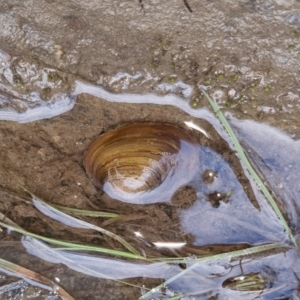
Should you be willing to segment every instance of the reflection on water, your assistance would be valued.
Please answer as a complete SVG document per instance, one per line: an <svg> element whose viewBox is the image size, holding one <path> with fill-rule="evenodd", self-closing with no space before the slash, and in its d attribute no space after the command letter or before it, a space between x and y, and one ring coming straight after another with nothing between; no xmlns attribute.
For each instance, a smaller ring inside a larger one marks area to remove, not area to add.
<svg viewBox="0 0 300 300"><path fill-rule="evenodd" d="M52 249L43 243L31 238L27 237L23 239L23 244L29 253L47 261L54 263L62 263L75 270L95 277L102 278L120 280L133 277L162 278L166 281L176 275L181 274L178 278L168 284L165 296L169 297L173 295L175 290L177 292L196 296L196 299L210 299L209 296L216 296L216 299L258 299L274 299L278 295L293 296L297 297L298 293L297 288L299 283L298 279L300 276L300 267L297 254L295 250L290 250L285 253L274 254L257 259L245 258L242 262L231 260L230 258L213 261L203 259L199 262L193 261L193 257L186 261L186 268L184 272L178 264L158 263L136 263L114 259L104 258ZM237 291L238 287L231 288L225 283L234 277L240 276L240 279L248 274L258 274L260 278L263 278L266 288L263 290L254 290L241 292L242 287Z"/></svg>
<svg viewBox="0 0 300 300"><path fill-rule="evenodd" d="M84 162L85 170L95 185L99 187L113 199L117 199L124 202L138 204L147 204L163 202L169 202L177 189L184 185L189 183L197 171L199 163L199 158L197 154L198 146L188 136L187 132L174 125L159 123L135 123L121 126L113 130L107 132L96 139L89 147L85 155Z"/></svg>
<svg viewBox="0 0 300 300"><path fill-rule="evenodd" d="M270 187L284 207L283 210L288 214L288 218L294 231L298 233L300 226L300 203L298 199L300 194L300 182L299 178L300 170L300 162L299 158L300 148L300 141L295 141L277 129L264 124L259 124L250 120L240 121L231 117L231 123L235 126L237 134L244 146L248 155L258 169L263 175Z"/></svg>
<svg viewBox="0 0 300 300"><path fill-rule="evenodd" d="M193 296L197 299L274 299L279 295L287 297L299 297L298 292L300 269L299 257L294 248L284 253L274 253L265 257L245 258L241 261L221 258L215 261L204 260L195 262L192 256L185 261L184 272L180 264L154 263L137 263L58 250L54 250L42 243L31 238L24 238L23 243L29 253L52 263L62 263L75 270L98 278L121 279L137 277L154 278L161 278L167 281L174 276L180 274L177 279L167 284L164 296L171 297L176 292ZM255 185L250 179L260 210L253 206L244 190L243 185L222 155L207 146L199 146L197 153L200 163L196 175L189 179L189 185L196 190L196 201L180 209L180 230L193 236L193 247L211 244L258 244L270 242L277 242L287 245L288 239L278 219ZM273 128L248 121L240 121L230 118L249 155L280 199L287 212L291 223L296 233L299 227L299 204L296 200L300 190L299 176L300 166L298 156L300 143L288 138ZM206 109L193 110L183 99L171 94L161 97L151 94L142 95L110 93L99 87L77 82L74 96L83 93L91 94L111 102L134 103L140 104L147 103L176 106L193 117L205 119L211 123L222 137L230 144L227 135L215 117ZM257 278L264 281L265 290L242 291L235 286L231 289L232 278L243 278L257 273ZM165 241L164 247L180 241L144 240L150 245ZM57 219L57 215L47 211L47 215ZM71 221L67 226L75 226ZM163 295L159 291L157 295Z"/></svg>
<svg viewBox="0 0 300 300"><path fill-rule="evenodd" d="M240 242L259 243L269 241L283 241L286 237L282 227L279 221L254 185L254 189L261 208L260 213L251 205L239 181L227 162L221 156L211 149L206 147L199 147L199 159L201 163L199 167L199 173L191 184L196 187L198 201L189 208L181 212L182 229L193 234L195 238L196 245L216 243L236 243ZM219 133L224 139L228 140L228 136L213 115L205 109L195 110L190 107L187 103L176 96L171 94L161 97L151 94L146 95L124 94L113 94L106 91L100 87L92 86L77 82L76 85L75 94L86 93L94 95L111 102L148 103L163 105L173 105L178 107L193 116L205 119L212 123ZM222 193L233 192L228 203L222 203L218 209L214 208L207 200L207 196L215 191ZM204 183L200 176L207 170L212 170L218 174L216 180L211 184Z"/></svg>
<svg viewBox="0 0 300 300"><path fill-rule="evenodd" d="M201 147L200 152L200 159L199 174L203 174L208 169L214 170L218 175L212 184L207 184L200 180L197 181L197 196L198 200L190 207L183 210L180 214L181 224L183 231L191 233L195 238L195 245L213 244L218 243L222 244L229 243L241 243L245 242L255 244L270 241L281 241L286 238L280 224L273 215L271 223L269 206L261 205L261 210L259 211L252 206L239 181L229 165L221 156L209 148L205 147ZM228 203L221 202L220 206L216 208L207 200L207 196L215 191L225 194L232 190Z"/></svg>

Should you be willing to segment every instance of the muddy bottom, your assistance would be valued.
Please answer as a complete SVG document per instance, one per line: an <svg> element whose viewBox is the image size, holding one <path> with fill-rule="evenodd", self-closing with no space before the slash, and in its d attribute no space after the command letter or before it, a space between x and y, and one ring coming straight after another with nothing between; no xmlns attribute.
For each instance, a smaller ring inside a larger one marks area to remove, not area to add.
<svg viewBox="0 0 300 300"><path fill-rule="evenodd" d="M215 254L244 249L269 242L279 242L286 239L285 232L264 199L256 195L235 153L207 120L192 117L174 106L167 105L114 103L83 93L78 98L73 110L52 119L22 124L1 121L1 165L33 194L50 204L55 204L74 208L116 213L120 217L109 219L105 218L79 217L81 219L110 231L123 238L143 256L147 258L170 257L191 257ZM136 204L127 203L111 198L100 187L95 187L86 173L83 164L84 154L93 140L113 129L125 124L142 122L161 123L162 119L167 124L174 124L186 132L186 136L198 147L196 155L200 162L189 170L195 173L186 184L179 186L169 200L156 193L157 198L153 204L142 203ZM30 197L2 170L0 179L2 197L1 212L20 226L32 233L65 241L126 251L120 243L98 232L66 226L65 222L54 215L41 213L32 203ZM120 282L101 280L94 283L102 295L110 293L112 299L137 299L141 292L139 288L124 287ZM72 281L65 279L63 285L78 299L100 299L89 284L89 298L87 298L84 286L75 283L85 279L63 266L53 268L53 274L67 278L66 272L71 274ZM157 273L148 276L146 270L136 274L144 274L145 278L140 275L133 275L128 271L127 277L136 277L128 281L140 287L144 284L150 289L163 282L165 277L159 274L184 271L185 265L178 264L166 273L158 268ZM35 263L26 255L20 256L13 253L9 255L3 254L5 258L28 268L39 263ZM34 249L38 246L26 246L28 252L41 257ZM3 234L3 243L9 243L13 237ZM198 126L198 130L185 125L187 120ZM118 266L120 275L112 278L122 279L121 267ZM43 273L48 267L41 263ZM184 291L180 285L173 288ZM47 261L46 250L43 252Z"/></svg>
<svg viewBox="0 0 300 300"><path fill-rule="evenodd" d="M142 248L148 256L155 256L164 254L154 248L153 242L185 242L191 249L178 254L185 256L194 253L192 249L195 239L192 234L182 230L182 214L187 211L196 203L202 203L209 211L235 204L234 193L245 193L245 201L254 210L260 211L260 207L255 197L249 182L235 154L206 120L192 120L210 135L210 139L199 131L188 128L183 122L187 120L192 121L191 117L175 108L146 105L113 104L85 94L79 97L74 109L70 112L53 119L21 125L1 122L1 140L2 146L1 159L3 167L20 180L29 190L49 203L84 209L93 209L121 214L120 218L107 220L87 219L86 220L105 228L125 238L137 248ZM99 188L94 186L86 174L83 165L84 153L92 141L100 135L120 125L135 122L161 122L161 119L170 124L181 124L192 141L202 147L197 154L206 161L205 151L211 160L211 166L206 162L200 162L203 166L187 184L179 187L171 199L156 199L157 204L131 204L112 199ZM26 204L17 199L5 201L1 211L24 228L38 234L65 239L67 230L67 240L80 236L78 229L65 228L62 232L61 224L54 222ZM81 241L118 249L120 247L99 234L82 232ZM222 186L221 164L227 165L232 171L236 181L242 188L236 186L237 191L231 190L230 185ZM1 186L4 190L18 192L5 175L1 173ZM141 231L145 240L141 240L132 233ZM207 178L209 172L213 172L213 176ZM238 238L236 242L247 242ZM204 238L201 244L208 244ZM213 181L218 181L218 184L213 185ZM226 247L219 251L227 251ZM232 195L226 196L230 191Z"/></svg>

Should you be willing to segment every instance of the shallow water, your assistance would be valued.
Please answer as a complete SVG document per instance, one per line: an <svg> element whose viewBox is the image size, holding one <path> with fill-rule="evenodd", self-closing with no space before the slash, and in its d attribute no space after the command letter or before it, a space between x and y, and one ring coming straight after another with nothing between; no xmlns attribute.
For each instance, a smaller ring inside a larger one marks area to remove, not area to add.
<svg viewBox="0 0 300 300"><path fill-rule="evenodd" d="M199 180L189 182L196 190L196 202L186 205L180 201L177 220L176 230L192 236L192 240L176 239L170 235L168 227L156 228L166 232L162 235L168 240L162 248L171 247L169 242L176 243L183 242L180 248L188 253L197 253L199 246L218 244L248 244L257 245L268 242L281 243L288 246L289 241L279 221L252 181L251 184L260 208L259 211L250 201L231 167L220 154L207 147L200 147L198 151L200 163L197 178L207 170L214 170L218 176L211 185ZM195 256L191 256L191 263L186 262L187 272L178 279L168 283L164 297L170 297L175 293L184 293L183 298L193 295L198 299L208 299L213 296L217 299L226 299L226 297L238 297L242 299L253 299L258 296L262 299L271 299L282 293L287 296L297 294L299 267L296 250L292 249L285 253L271 253L266 256L243 259L242 269L239 262L221 259L211 262L206 260L198 263L193 262ZM291 139L275 128L250 121L240 121L229 116L234 127L246 149L252 152L249 156L259 168L271 187L280 198L287 212L294 232L298 232L298 217L299 204L294 200L299 190L298 167L297 160L290 154L299 149L299 142ZM29 253L51 263L67 265L71 269L99 278L123 280L136 277L169 279L182 272L180 265L172 265L164 263L132 263L124 261L66 252L55 252L43 244L33 239L28 238L23 240L23 244ZM115 102L124 103L120 110L124 112L127 104L129 110L133 103L137 106L145 107L149 114L149 102L154 102L150 106L154 111L147 117L151 119L154 112L158 115L158 109L176 107L191 113L180 117L178 121L182 125L189 115L195 124L205 118L213 124L221 136L228 140L227 134L220 125L218 120L206 109L191 109L186 101L173 94L161 97L153 94L143 95L109 93L102 88L77 82L74 94L80 97L80 93L89 99L88 93L102 97L90 99L89 110L97 112L100 103L108 116L110 107ZM268 282L264 291L252 292L241 292L221 287L227 278L253 273L261 274ZM35 207L45 215L73 228L88 228L81 222L76 222L59 215L35 200ZM162 239L156 237L145 227L132 223L128 228L125 239L138 232L146 243L158 244ZM228 202L220 202L214 206L205 196L214 191L225 193L233 191ZM77 119L73 119L65 126L59 118L51 126L58 127L64 131ZM82 184L84 173L76 175L76 182ZM18 149L12 150L7 145L11 158L15 151L20 152ZM50 174L44 173L40 177L48 181ZM67 199L73 194L65 193L67 204L73 206ZM22 128L15 124L16 133ZM294 188L288 190L287 186L292 183ZM112 107L112 112L117 113L118 108ZM282 146L289 144L288 152ZM275 165L279 155L282 159ZM38 185L30 183L32 189ZM144 284L147 288L147 280L143 279ZM50 184L43 183L43 189ZM126 204L119 209L126 210ZM46 188L45 199L49 196ZM74 113L70 110L69 114L70 118ZM160 291L153 294L159 297ZM58 188L56 194L62 195ZM86 106L83 101L79 106ZM52 157L51 166L55 165ZM270 146L274 144L274 152ZM90 112L85 109L85 115ZM95 128L95 134L100 129ZM36 166L31 172L36 172ZM143 251L149 251L146 246ZM177 118L181 115L178 110ZM292 278L287 282L286 277ZM22 173L19 169L18 176ZM270 137L271 140L262 137ZM268 147L269 151L264 151Z"/></svg>
<svg viewBox="0 0 300 300"><path fill-rule="evenodd" d="M49 203L88 209L100 209L125 214L125 220L117 221L83 219L119 234L148 256L188 256L191 261L184 264L141 263L95 255L51 250L48 246L28 237L19 242L19 236L2 232L3 244L1 257L36 270L57 281L77 299L103 299L136 299L165 280L167 286L153 292L149 299L167 298L182 292L182 299L298 299L300 271L297 251L293 248L245 257L242 261L225 259L195 262L195 256L211 248L217 253L269 242L273 242L290 247L291 243L279 221L244 168L232 162L231 152L222 144L223 153L215 147L200 146L197 153L201 162L198 178L207 170L213 170L219 174L212 184L193 178L169 202L146 207L111 201L91 184L82 167L83 155L91 141L102 132L128 122L168 122L180 126L200 139L204 134L186 125L189 121L210 133L218 142L232 145L225 131L210 110L201 92L202 88L213 96L230 120L248 156L275 195L297 239L299 235L299 196L300 192L299 169L300 132L299 113L299 28L300 3L296 1L233 1L218 2L189 0L193 13L188 12L182 1L143 1L143 11L136 1L65 1L59 4L56 0L4 2L0 0L0 117L1 163L34 193ZM64 217L35 201L35 208L20 201L9 192L23 193L17 185L1 172L0 186L7 191L2 193L1 211L29 231L66 240L121 249L105 237L85 229L84 224ZM21 282L13 286L9 285L13 278L3 274L2 299L20 299L25 297L39 299L54 299L58 297L39 287ZM266 282L264 290L240 292L223 286L228 279L255 273L260 274ZM208 198L216 191L221 194L231 193L229 198ZM139 287L132 287L109 279L126 280ZM234 244L233 248L227 248L224 244ZM215 132L203 120L213 125ZM182 273L176 280L170 279Z"/></svg>

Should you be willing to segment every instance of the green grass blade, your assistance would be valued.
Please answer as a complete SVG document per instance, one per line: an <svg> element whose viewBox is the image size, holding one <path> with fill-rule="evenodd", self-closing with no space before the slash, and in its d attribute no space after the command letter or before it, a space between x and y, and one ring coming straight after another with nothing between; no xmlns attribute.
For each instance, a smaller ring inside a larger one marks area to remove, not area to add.
<svg viewBox="0 0 300 300"><path fill-rule="evenodd" d="M175 258L173 262L189 263L196 262L190 266L186 269L172 277L165 282L158 286L153 289L138 299L143 300L150 296L157 291L159 291L164 288L169 284L173 282L192 270L199 266L199 264L205 262L209 261L210 262L225 259L229 259L247 256L250 255L254 255L254 254L277 249L286 249L281 244L276 243L272 244L269 244L257 246L251 248L224 253L205 257L201 258L197 258L192 260L188 258L184 260L176 261Z"/></svg>
<svg viewBox="0 0 300 300"><path fill-rule="evenodd" d="M278 217L281 221L285 229L294 245L298 248L298 246L294 236L293 236L292 232L287 223L283 215L272 196L267 188L261 180L249 161L245 154L243 149L238 140L226 118L219 108L217 104L210 97L206 92L202 90L203 93L222 124L228 133L231 140L235 147L238 154L240 158L256 183L258 187L263 193Z"/></svg>
<svg viewBox="0 0 300 300"><path fill-rule="evenodd" d="M78 219L71 216L58 209L57 209L55 205L51 205L47 203L43 200L41 199L24 186L20 181L8 172L4 167L0 165L0 170L1 170L6 173L9 177L27 193L31 195L33 203L35 203L35 199L41 203L41 205L49 211L52 210L52 212L57 214L64 215L66 221L68 220L75 225L76 224L81 227L84 228L95 230L104 234L117 241L121 244L128 250L134 254L138 256L139 252L132 246L122 238L119 236L107 230L95 225L89 223ZM73 211L78 211L77 209L73 209ZM51 217L51 214L47 216Z"/></svg>
<svg viewBox="0 0 300 300"><path fill-rule="evenodd" d="M22 229L19 225L14 222L6 216L0 212L0 220L4 222L8 225L13 226L13 227Z"/></svg>
<svg viewBox="0 0 300 300"><path fill-rule="evenodd" d="M63 246L69 248L71 251L73 246L76 250L89 251L104 253L110 255L133 259L142 260L146 261L147 259L139 255L133 254L133 253L116 250L113 250L101 247L83 245L74 243L71 243L41 236L27 231L19 227L16 227L0 222L0 226L17 232L21 234L36 238L37 239L42 240L48 243L55 245Z"/></svg>
<svg viewBox="0 0 300 300"><path fill-rule="evenodd" d="M268 251L276 249L290 249L286 247L285 248L282 244L276 243L273 243L269 244L265 244L248 248L247 249L237 250L229 252L219 254L209 255L203 257L199 257L191 259L190 257L178 258L169 258L155 259L155 261L159 260L159 261L171 263L186 263L197 262L212 261L225 259L232 258L247 256L256 254L262 252Z"/></svg>
<svg viewBox="0 0 300 300"><path fill-rule="evenodd" d="M111 213L98 211L85 210L73 208L66 207L58 205L52 205L51 203L51 206L63 212L67 213L71 213L76 215L94 217L111 218L115 218L121 216L115 213Z"/></svg>
<svg viewBox="0 0 300 300"><path fill-rule="evenodd" d="M104 278L110 280L129 286L139 289L141 289L141 286L121 280L113 278L102 273L101 272L83 264L77 259L72 259L64 253L60 251L65 250L70 251L70 248L53 248L44 243L40 242L37 245L35 242L35 247L41 247L40 250L44 253L49 251L51 253L49 257L54 257L70 268L73 269L75 268L71 268L75 266L80 268L80 270L79 271L76 267L76 270L88 275L93 276L100 278ZM143 289L150 290L149 288L143 287ZM72 252L74 251L75 247L72 247ZM32 238L32 240L37 240L33 238ZM65 263L68 262L67 264Z"/></svg>
<svg viewBox="0 0 300 300"><path fill-rule="evenodd" d="M122 244L125 248L131 252L136 255L139 255L139 252L121 237L105 229L82 220L80 220L65 213L59 210L51 205L40 199L35 196L33 196L33 202L34 204L41 212L50 217L57 216L64 219L65 224L69 226L77 227L82 228L94 230L106 235Z"/></svg>

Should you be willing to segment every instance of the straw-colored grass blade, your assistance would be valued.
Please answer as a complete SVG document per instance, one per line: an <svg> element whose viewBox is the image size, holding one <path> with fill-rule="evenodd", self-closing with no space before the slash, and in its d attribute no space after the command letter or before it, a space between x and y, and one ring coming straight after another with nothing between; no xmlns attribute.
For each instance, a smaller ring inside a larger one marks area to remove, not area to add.
<svg viewBox="0 0 300 300"><path fill-rule="evenodd" d="M23 278L24 280L28 280L32 281L51 287L54 293L61 297L62 300L75 300L72 296L68 294L65 290L51 280L39 274L28 269L0 258L0 269L2 269L14 274L15 276Z"/></svg>

